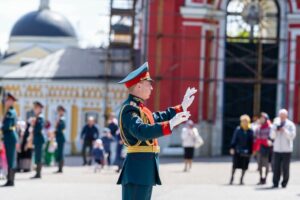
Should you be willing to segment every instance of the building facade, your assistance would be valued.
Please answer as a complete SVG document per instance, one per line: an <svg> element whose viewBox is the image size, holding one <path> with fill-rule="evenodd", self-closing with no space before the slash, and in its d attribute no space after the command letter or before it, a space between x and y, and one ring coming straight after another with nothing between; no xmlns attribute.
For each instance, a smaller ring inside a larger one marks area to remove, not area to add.
<svg viewBox="0 0 300 200"><path fill-rule="evenodd" d="M180 102L188 86L194 86L200 90L191 109L192 117L199 125L200 131L206 142L204 146L199 152L203 155L218 155L227 154L233 130L238 124L240 115L246 113L253 117L263 111L268 112L273 119L280 108L287 108L291 119L296 123L300 124L300 1L292 0L269 0L255 1L233 0L176 0L172 1L152 0L152 1L139 1L140 19L139 34L141 53L149 62L151 72L155 79L155 88L153 97L148 103L153 110L163 109L170 105L174 105ZM178 133L161 141L165 147L179 146L180 141ZM300 156L299 137L295 141L296 154Z"/></svg>
<svg viewBox="0 0 300 200"><path fill-rule="evenodd" d="M88 116L94 116L98 127L102 130L106 126L106 121L110 113L118 113L119 107L127 96L127 92L124 86L117 84L119 80L129 73L132 67L132 60L131 49L118 47L111 49L82 49L78 48L78 41L77 34L75 29L67 18L61 14L50 9L49 0L40 0L40 4L37 10L27 13L15 22L11 31L7 50L2 60L0 60L0 85L1 91L10 92L16 96L19 100L16 104L16 108L19 120L26 120L33 115L32 106L33 102L37 100L43 103L45 107L43 115L52 125L52 129L57 117L56 108L59 104L66 108L66 136L67 142L65 154L74 154L80 152L80 135L81 129L85 124Z"/></svg>
<svg viewBox="0 0 300 200"><path fill-rule="evenodd" d="M83 127L86 123L89 116L93 116L100 131L106 126L108 115L112 113L118 113L123 101L127 98L127 91L124 86L116 83L131 70L129 51L113 49L115 50L67 48L56 52L46 57L5 75L0 82L1 86L6 92L10 92L19 99L15 106L19 120L28 120L33 114L33 101L40 101L44 106L44 110L43 114L44 118L52 124L52 129L57 119L57 113L56 109L59 104L66 108L66 128L65 132L67 141L66 146L66 154L75 154L80 152L80 134ZM110 54L110 61L108 62L107 54Z"/></svg>
<svg viewBox="0 0 300 200"><path fill-rule="evenodd" d="M80 133L87 120L88 116L95 116L97 126L102 130L106 125L105 118L106 110L117 111L127 95L125 88L114 83L109 83L107 86L105 82L95 80L91 81L85 80L75 81L54 81L48 80L44 81L34 80L36 81L28 80L6 80L2 82L2 84L6 91L10 91L20 99L16 104L16 108L19 120L25 120L32 116L33 102L37 100L41 102L45 105L43 116L53 125L57 119L57 113L56 109L59 104L66 108L66 128L65 132L67 141L66 146L66 154L75 154L80 152Z"/></svg>

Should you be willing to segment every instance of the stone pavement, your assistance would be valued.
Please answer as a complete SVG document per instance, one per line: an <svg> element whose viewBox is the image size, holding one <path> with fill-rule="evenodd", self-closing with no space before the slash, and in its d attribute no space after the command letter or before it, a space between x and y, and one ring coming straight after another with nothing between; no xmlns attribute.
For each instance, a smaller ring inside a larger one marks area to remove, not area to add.
<svg viewBox="0 0 300 200"><path fill-rule="evenodd" d="M219 200L249 199L254 200L264 200L268 199L277 200L291 200L296 199L300 200L300 161L294 161L291 166L291 177L289 186L285 189L269 190L269 185L262 187L255 186L258 180L258 176L255 163L251 163L250 168L245 178L245 186L235 185L229 187L228 183L231 167L230 158L219 158L197 159L191 171L187 173L183 172L182 160L178 158L161 158L161 167L160 169L163 185L154 187L153 200L196 200L200 199ZM57 169L52 167L43 169L43 180L29 180L33 173L21 174L16 174L16 187L12 188L0 188L0 200L88 200L96 199L100 200L117 200L121 199L121 188L115 184L118 177L113 168L109 169L104 169L102 172L94 173L93 167L84 167L80 166L80 158L76 157L67 157L67 166L64 174L60 175L51 173ZM236 182L238 183L240 172L236 173ZM268 182L271 183L272 174L270 174Z"/></svg>

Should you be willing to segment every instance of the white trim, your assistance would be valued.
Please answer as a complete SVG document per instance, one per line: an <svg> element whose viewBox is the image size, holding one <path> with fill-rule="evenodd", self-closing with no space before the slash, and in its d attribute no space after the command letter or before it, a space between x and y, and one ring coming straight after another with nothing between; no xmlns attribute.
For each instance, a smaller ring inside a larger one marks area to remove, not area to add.
<svg viewBox="0 0 300 200"><path fill-rule="evenodd" d="M278 58L279 62L277 68L278 66L278 74L277 76L278 80L286 80L287 76L287 60L286 50L288 46L287 42L282 40L281 39L279 43ZM279 8L281 16L280 17L278 21L278 24L280 28L279 34L278 38L288 38L288 34L287 27L288 29L288 24L285 17L286 13L282 11L286 10L286 8L287 4L282 2L279 2ZM280 109L284 106L285 98L284 92L286 88L284 86L286 85L281 84L277 84L276 111ZM284 20L279 20L282 19Z"/></svg>
<svg viewBox="0 0 300 200"><path fill-rule="evenodd" d="M300 13L291 13L287 14L287 19L289 23L295 23L299 24L300 22Z"/></svg>
<svg viewBox="0 0 300 200"><path fill-rule="evenodd" d="M295 89L294 85L295 79L296 73L295 75L296 69L296 62L295 64L296 58L296 51L297 45L296 40L297 36L300 36L300 30L298 29L291 29L291 41L295 41L296 42L291 42L290 52L290 83L289 87L290 89L289 93L290 93L289 109L289 116L292 117L294 116L294 101Z"/></svg>
<svg viewBox="0 0 300 200"><path fill-rule="evenodd" d="M78 120L77 127L77 138L75 144L76 144L76 148L80 151L79 149L81 148L80 137L81 139L81 133L83 126L83 117L82 119L83 113L82 109L83 107L83 98L82 100L81 98L76 100L77 102L77 106L76 104L78 111L77 116ZM82 94L82 90L84 89L80 88L79 92Z"/></svg>
<svg viewBox="0 0 300 200"><path fill-rule="evenodd" d="M300 13L300 9L298 9L296 2L298 0L291 0L292 5L292 9L294 13Z"/></svg>
<svg viewBox="0 0 300 200"><path fill-rule="evenodd" d="M184 18L207 18L220 19L224 17L225 16L225 12L219 10L215 10L211 8L201 7L191 8L193 7L180 7L180 13L183 17Z"/></svg>
<svg viewBox="0 0 300 200"><path fill-rule="evenodd" d="M213 5L207 3L207 0L202 0L205 2L199 3L201 2L197 3L199 2L193 2L193 0L186 0L185 3L186 6L199 7L205 7L203 6L208 7L213 7Z"/></svg>
<svg viewBox="0 0 300 200"><path fill-rule="evenodd" d="M226 11L227 9L227 5L229 0L219 0L221 1L220 8L222 10Z"/></svg>
<svg viewBox="0 0 300 200"><path fill-rule="evenodd" d="M11 38L10 36L9 42L22 42L26 41L31 42L42 42L51 43L64 42L68 41L69 42L78 42L78 39L74 37L50 37L32 36L12 36Z"/></svg>
<svg viewBox="0 0 300 200"><path fill-rule="evenodd" d="M23 36L14 36L9 39L7 53L9 53L18 52L31 47L32 46L36 46L36 47L48 49L50 51L54 51L70 46L74 47L78 47L79 45L78 41L79 42L77 38L69 37L43 37Z"/></svg>
<svg viewBox="0 0 300 200"><path fill-rule="evenodd" d="M200 81L199 84L199 117L199 121L202 121L202 117L203 109L202 110L203 104L203 91L204 85L203 81L201 81L202 78L203 80L204 74L204 59L201 59L205 54L205 44L203 44L204 39L200 39L200 65L199 68L200 68L199 73ZM205 32L203 28L201 26L200 36L201 38L205 38Z"/></svg>
<svg viewBox="0 0 300 200"><path fill-rule="evenodd" d="M212 101L211 103L209 100L208 104L208 108L211 108L212 110L208 115L209 118L213 119L214 115L213 117L214 97L215 99L214 92L214 82L210 82L209 87L208 85L209 94L208 92L209 98L210 100L210 96ZM216 53L217 43L218 38L216 38L217 34L217 29L212 27L209 28L211 29L204 29L207 30L213 31L212 32L214 38L214 42L213 40L211 50L210 55L211 53L210 58L215 58L216 56L215 51ZM215 78L215 73L217 69L215 68L218 66L215 66L217 61L215 59L211 59L209 64L210 70L209 77L207 78Z"/></svg>
<svg viewBox="0 0 300 200"><path fill-rule="evenodd" d="M183 26L198 26L205 27L207 29L213 29L217 28L218 25L216 24L210 24L203 22L198 22L184 21L183 24Z"/></svg>

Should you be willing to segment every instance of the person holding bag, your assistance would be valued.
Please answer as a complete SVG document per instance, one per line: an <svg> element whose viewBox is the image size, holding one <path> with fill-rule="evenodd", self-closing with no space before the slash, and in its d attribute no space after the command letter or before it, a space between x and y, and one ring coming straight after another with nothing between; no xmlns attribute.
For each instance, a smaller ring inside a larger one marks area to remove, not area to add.
<svg viewBox="0 0 300 200"><path fill-rule="evenodd" d="M195 148L198 148L203 145L203 141L201 137L198 132L197 128L194 127L194 124L192 120L188 120L187 125L188 126L183 128L181 133L182 145L184 149L184 164L185 162L184 172L191 170L193 158L194 158L194 152Z"/></svg>
<svg viewBox="0 0 300 200"><path fill-rule="evenodd" d="M241 177L240 180L240 185L243 185L244 183L243 181L245 173L248 168L249 163L252 152L253 140L253 136L254 134L252 128L251 130L250 117L247 115L242 115L240 118L240 126L238 126L234 132L233 137L231 143L230 153L233 157L233 161L232 172L230 181L230 185L232 185L234 180L234 176L236 169L241 169L242 171Z"/></svg>

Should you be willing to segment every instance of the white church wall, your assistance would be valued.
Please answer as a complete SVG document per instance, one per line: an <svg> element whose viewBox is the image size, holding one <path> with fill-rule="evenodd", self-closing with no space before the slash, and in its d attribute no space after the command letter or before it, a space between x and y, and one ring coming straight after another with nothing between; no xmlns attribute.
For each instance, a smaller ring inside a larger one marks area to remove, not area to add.
<svg viewBox="0 0 300 200"><path fill-rule="evenodd" d="M59 105L63 105L66 109L66 135L67 141L66 150L66 154L79 152L80 148L80 136L79 136L81 129L85 123L86 116L90 114L95 114L98 118L97 124L101 129L105 126L105 121L104 117L106 108L118 114L118 110L121 104L127 96L127 92L124 86L111 82L106 86L105 82L97 80L85 81L80 80L78 81L63 81L41 80L5 80L0 83L6 90L16 95L19 100L16 107L20 120L25 120L28 113L32 108L32 103L37 100L42 102L45 106L44 113L45 118L54 124L56 120L56 107ZM76 113L72 113L74 106L79 111ZM77 123L75 125L73 118L76 118ZM75 129L75 133L71 131ZM107 96L107 101L104 100Z"/></svg>

